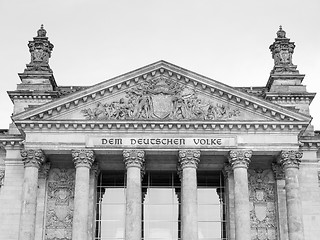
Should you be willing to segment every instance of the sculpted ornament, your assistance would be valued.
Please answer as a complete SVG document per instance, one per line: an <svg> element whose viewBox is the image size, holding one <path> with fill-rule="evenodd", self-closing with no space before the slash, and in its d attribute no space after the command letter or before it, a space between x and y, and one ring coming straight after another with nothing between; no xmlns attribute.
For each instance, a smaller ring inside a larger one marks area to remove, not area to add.
<svg viewBox="0 0 320 240"><path fill-rule="evenodd" d="M48 182L48 188L46 217L46 221L45 240L71 240L72 230L73 213L74 193L74 189L75 169L60 169L54 168L49 171Z"/></svg>
<svg viewBox="0 0 320 240"><path fill-rule="evenodd" d="M21 156L25 167L35 167L39 169L42 163L43 164L45 161L45 156L42 150L40 149L35 150L31 149L27 150L21 150Z"/></svg>
<svg viewBox="0 0 320 240"><path fill-rule="evenodd" d="M94 161L94 152L91 150L81 149L79 150L72 150L72 157L76 168L79 167L86 167L91 168L92 164Z"/></svg>
<svg viewBox="0 0 320 240"><path fill-rule="evenodd" d="M206 102L198 97L194 90L187 88L183 85L163 76L157 78L141 82L135 87L127 91L125 98L120 98L120 100L109 103L104 103L98 102L95 108L89 108L81 111L87 120L146 120L150 119L163 120L167 119L172 120L217 120L230 119L240 115L240 110L232 110L228 107L218 103Z"/></svg>
<svg viewBox="0 0 320 240"><path fill-rule="evenodd" d="M282 29L281 25L280 28L278 32L277 33L277 37L274 42L269 48L272 53L272 56L274 60L274 68L271 73L298 73L298 70L296 70L296 66L292 64L292 57L294 50L295 46L293 42L290 42L290 38L286 38L286 32Z"/></svg>
<svg viewBox="0 0 320 240"><path fill-rule="evenodd" d="M145 160L144 155L145 157L145 152L142 150L124 150L123 153L124 161L126 168L131 167L137 167L143 170L144 168L144 164Z"/></svg>
<svg viewBox="0 0 320 240"><path fill-rule="evenodd" d="M231 150L229 153L229 162L232 168L233 169L242 167L243 168L248 168L249 164L251 161L252 151L250 150L240 151L242 150L236 151Z"/></svg>
<svg viewBox="0 0 320 240"><path fill-rule="evenodd" d="M278 180L282 180L286 177L285 176L283 169L280 164L276 163L272 163L272 169L274 173L275 178Z"/></svg>
<svg viewBox="0 0 320 240"><path fill-rule="evenodd" d="M46 31L41 24L41 28L40 28L37 33L37 37L33 37L33 41L29 41L28 48L29 46L29 51L31 54L31 61L28 65L27 63L27 69L24 71L45 71L52 72L52 71L49 66L49 58L51 57L51 53L54 46L50 42L46 36Z"/></svg>
<svg viewBox="0 0 320 240"><path fill-rule="evenodd" d="M292 150L290 151L281 151L280 155L278 159L278 163L284 168L299 168L299 167L303 153L300 151L296 151Z"/></svg>
<svg viewBox="0 0 320 240"><path fill-rule="evenodd" d="M251 232L252 238L250 239L257 240L263 239L270 240L276 240L277 225L275 211L275 191L274 186L275 182L272 170L269 169L265 170L258 169L254 170L249 168L248 172L249 184L249 196L251 208L250 212L251 224Z"/></svg>
<svg viewBox="0 0 320 240"><path fill-rule="evenodd" d="M180 150L179 153L179 168L178 166L179 171L184 169L185 168L189 168L189 167L193 168L197 168L198 164L200 161L200 150Z"/></svg>

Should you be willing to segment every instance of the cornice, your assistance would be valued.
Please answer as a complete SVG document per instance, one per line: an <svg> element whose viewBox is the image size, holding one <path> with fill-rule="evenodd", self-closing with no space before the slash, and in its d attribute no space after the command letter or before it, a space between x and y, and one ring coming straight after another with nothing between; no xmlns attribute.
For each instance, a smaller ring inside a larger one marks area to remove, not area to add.
<svg viewBox="0 0 320 240"><path fill-rule="evenodd" d="M33 120L23 120L14 122L18 128L23 131L27 130L31 131L40 130L64 130L75 131L73 130L81 131L94 130L101 131L101 129L110 129L119 130L123 129L128 130L128 129L161 130L179 129L210 130L240 131L246 131L250 130L259 131L292 131L299 132L305 128L310 122L277 121L273 122L272 121L266 122L258 122L238 121L226 122L188 121L134 121L130 122L126 121L75 121L59 120L53 121Z"/></svg>
<svg viewBox="0 0 320 240"><path fill-rule="evenodd" d="M271 93L267 92L266 94L265 92L265 98L273 102L274 103L281 104L285 103L290 104L302 103L306 103L310 105L314 98L316 94L317 93Z"/></svg>
<svg viewBox="0 0 320 240"><path fill-rule="evenodd" d="M17 147L23 146L24 140L25 139L21 136L4 135L0 136L0 145L2 145L4 147L10 146L13 147L19 146Z"/></svg>
<svg viewBox="0 0 320 240"><path fill-rule="evenodd" d="M320 149L320 139L301 139L299 140L300 144L300 149L303 150L316 150Z"/></svg>
<svg viewBox="0 0 320 240"><path fill-rule="evenodd" d="M32 99L37 100L51 100L59 97L59 92L57 91L48 92L32 91L7 91L7 92L9 96L12 101L17 100L23 100L28 99L28 100Z"/></svg>
<svg viewBox="0 0 320 240"><path fill-rule="evenodd" d="M294 112L272 103L238 90L237 89L200 75L165 62L161 61L148 66L103 82L86 89L74 93L25 112L13 116L13 120L25 119L29 119L33 120L51 116L55 114L59 114L61 111L70 109L70 107L75 107L83 103L88 103L89 101L93 101L97 98L102 97L108 94L113 94L118 91L123 91L124 88L128 88L142 80L146 80L154 77L157 75L165 75L178 82L185 84L191 84L196 90L209 95L218 97L220 99L228 101L256 112L277 120L291 121L295 120L306 121L310 120L310 116Z"/></svg>

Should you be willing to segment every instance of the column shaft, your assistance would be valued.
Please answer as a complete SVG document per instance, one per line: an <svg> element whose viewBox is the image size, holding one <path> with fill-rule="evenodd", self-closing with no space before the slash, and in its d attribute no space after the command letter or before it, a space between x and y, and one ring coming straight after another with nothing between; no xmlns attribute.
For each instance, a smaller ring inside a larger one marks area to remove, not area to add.
<svg viewBox="0 0 320 240"><path fill-rule="evenodd" d="M22 205L20 219L19 236L19 240L34 240L35 234L36 213L37 205L38 178L38 173L40 165L45 161L44 155L41 150L24 150L20 152L24 163L25 167L23 187L22 200Z"/></svg>
<svg viewBox="0 0 320 240"><path fill-rule="evenodd" d="M235 218L235 240L246 240L251 239L250 214L249 201L248 178L247 170L250 160L252 153L251 151L230 151L229 161L231 165L233 170L234 180L234 196Z"/></svg>
<svg viewBox="0 0 320 240"><path fill-rule="evenodd" d="M141 231L142 227L141 222L142 218L141 213L142 215L141 188L141 176L140 169L136 167L129 167L127 170L127 181L126 204L126 227L125 225L126 233L126 239L131 240L136 240L141 239Z"/></svg>
<svg viewBox="0 0 320 240"><path fill-rule="evenodd" d="M182 187L181 191L182 215L181 222L182 238L184 240L198 240L198 217L197 194L197 166L200 160L200 151L196 150L180 150L179 153L179 158L180 168L182 172Z"/></svg>
<svg viewBox="0 0 320 240"><path fill-rule="evenodd" d="M182 174L182 220L181 218L182 224L182 239L187 240L193 240L198 239L198 220L197 215L198 217L197 206L197 183L196 168L184 168Z"/></svg>
<svg viewBox="0 0 320 240"><path fill-rule="evenodd" d="M248 186L248 182L247 169L243 168L237 168L235 169L234 170L234 176L235 182L234 180L235 210L235 220L236 240L245 240L250 239L251 232L250 221L249 195Z"/></svg>
<svg viewBox="0 0 320 240"><path fill-rule="evenodd" d="M288 224L289 240L304 240L304 233L302 217L302 212L300 196L299 191L299 186L298 175L300 160L302 156L302 153L298 151L282 151L279 159L279 163L283 166L285 175L286 202L287 208L287 216Z"/></svg>
<svg viewBox="0 0 320 240"><path fill-rule="evenodd" d="M76 170L75 185L74 208L73 218L72 233L72 240L87 240L88 232L89 198L89 183L90 169L92 164L94 160L94 156L93 151L87 150L73 150L72 152L73 160L75 164Z"/></svg>
<svg viewBox="0 0 320 240"><path fill-rule="evenodd" d="M38 181L38 168L32 167L25 168L23 188L21 216L20 219L20 224L19 239L30 240L34 240L35 232L36 209Z"/></svg>
<svg viewBox="0 0 320 240"><path fill-rule="evenodd" d="M141 178L141 170L143 167L144 161L144 151L138 150L124 150L123 154L125 163L127 170L127 176L126 199L126 207L125 240L141 240L142 220L142 201Z"/></svg>

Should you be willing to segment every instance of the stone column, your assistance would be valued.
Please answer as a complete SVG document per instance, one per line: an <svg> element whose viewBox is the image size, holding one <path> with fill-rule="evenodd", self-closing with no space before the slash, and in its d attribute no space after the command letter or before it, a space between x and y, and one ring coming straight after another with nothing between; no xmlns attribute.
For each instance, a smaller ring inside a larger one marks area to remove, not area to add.
<svg viewBox="0 0 320 240"><path fill-rule="evenodd" d="M245 150L247 151L229 151L229 162L232 168L234 177L234 204L235 212L234 210L235 222L235 240L246 240L251 239L250 214L249 200L248 179L248 175L247 171L250 161L252 155L252 151Z"/></svg>
<svg viewBox="0 0 320 240"><path fill-rule="evenodd" d="M89 204L89 183L90 169L94 160L94 152L91 150L80 149L82 150L72 150L72 155L76 170L75 184L74 207L73 219L72 232L72 240L87 240L88 234L88 226Z"/></svg>
<svg viewBox="0 0 320 240"><path fill-rule="evenodd" d="M182 237L183 240L198 240L198 220L197 197L197 166L200 161L200 150L179 150L179 168L182 174L181 178L182 184L181 182L182 187L181 191L182 213L181 223Z"/></svg>
<svg viewBox="0 0 320 240"><path fill-rule="evenodd" d="M278 157L278 162L283 168L285 175L286 202L287 208L287 218L288 224L289 240L304 240L304 233L302 217L302 213L301 202L299 192L299 184L298 177L299 165L301 161L302 156L302 152L298 151L282 151L279 158Z"/></svg>
<svg viewBox="0 0 320 240"><path fill-rule="evenodd" d="M124 150L123 153L124 161L127 171L126 199L126 204L125 237L126 240L141 240L141 231L142 227L141 223L142 217L142 201L141 178L141 174L145 160L144 157L144 151L140 150Z"/></svg>
<svg viewBox="0 0 320 240"><path fill-rule="evenodd" d="M41 164L45 162L45 157L41 149L35 150L29 149L31 150L22 150L21 152L22 160L24 164L25 169L24 174L23 191L22 196L22 204L20 218L19 236L19 240L34 240L35 236L36 211L37 205L38 178L38 172Z"/></svg>

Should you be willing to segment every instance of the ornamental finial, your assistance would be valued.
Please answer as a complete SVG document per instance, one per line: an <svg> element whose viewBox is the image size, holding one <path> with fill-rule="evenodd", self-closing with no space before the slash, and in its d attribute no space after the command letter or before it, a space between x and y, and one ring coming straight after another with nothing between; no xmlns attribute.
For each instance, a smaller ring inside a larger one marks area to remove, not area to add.
<svg viewBox="0 0 320 240"><path fill-rule="evenodd" d="M281 25L280 24L279 29L277 33L277 38L286 38L286 32L283 30Z"/></svg>
<svg viewBox="0 0 320 240"><path fill-rule="evenodd" d="M297 73L298 75L299 71L295 69L298 67L292 63L292 56L294 52L295 45L294 42L290 42L290 39L286 37L286 33L283 29L281 25L280 25L278 30L276 34L277 36L274 42L269 48L272 54L272 58L274 59L274 67L272 71L271 70L271 74L280 74Z"/></svg>
<svg viewBox="0 0 320 240"><path fill-rule="evenodd" d="M54 46L50 42L46 36L46 32L47 33L42 24L40 28L37 32L37 36L33 38L33 40L28 42L29 51L31 55L31 61L28 65L27 63L27 67L24 72L24 73L33 72L41 72L52 73L52 71L50 68L49 63L49 59Z"/></svg>
<svg viewBox="0 0 320 240"><path fill-rule="evenodd" d="M46 37L46 29L45 31L44 26L42 23L41 26L39 30L37 32L37 37Z"/></svg>

